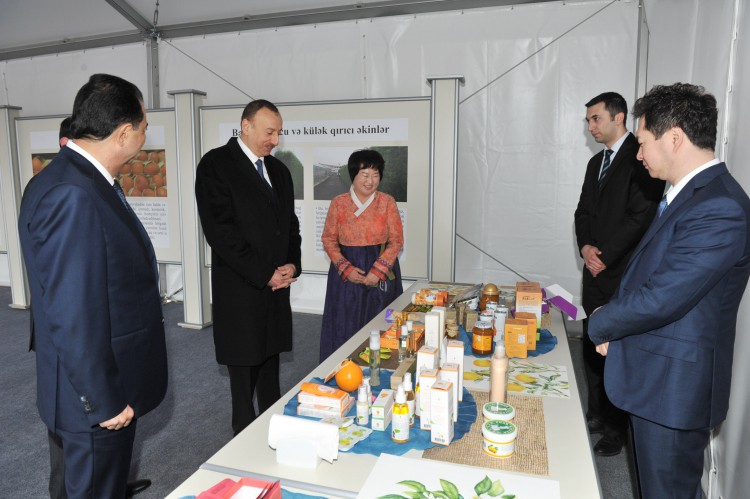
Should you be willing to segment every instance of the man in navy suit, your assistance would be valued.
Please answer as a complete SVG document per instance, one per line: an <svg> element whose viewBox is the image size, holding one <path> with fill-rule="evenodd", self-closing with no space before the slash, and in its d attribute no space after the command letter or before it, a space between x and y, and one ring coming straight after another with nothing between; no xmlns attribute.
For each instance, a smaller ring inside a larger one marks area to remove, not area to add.
<svg viewBox="0 0 750 499"><path fill-rule="evenodd" d="M114 179L121 168L144 144L147 124L142 94L134 85L118 77L100 74L92 76L75 97L69 141L54 160L30 182L23 196L19 220L19 233L31 290L37 359L37 404L42 421L62 442L65 472L65 487L68 497L124 497L137 419L158 405L165 395L167 382L166 350L155 255L146 231L135 216Z"/></svg>
<svg viewBox="0 0 750 499"><path fill-rule="evenodd" d="M700 498L704 451L712 429L725 419L728 408L737 312L750 274L750 199L721 162L714 158L718 112L715 98L701 87L680 83L669 86L656 86L635 103L633 115L639 119L637 136L640 147L638 155L651 176L671 183L655 219L635 249L614 299L593 313L587 329L600 354L606 355L605 388L611 401L631 415L641 496L647 499Z"/></svg>

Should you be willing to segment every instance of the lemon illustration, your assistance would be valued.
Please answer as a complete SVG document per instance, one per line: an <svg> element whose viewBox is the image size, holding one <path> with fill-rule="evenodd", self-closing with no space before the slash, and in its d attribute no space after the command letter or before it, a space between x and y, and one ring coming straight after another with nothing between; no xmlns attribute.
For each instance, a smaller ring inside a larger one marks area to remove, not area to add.
<svg viewBox="0 0 750 499"><path fill-rule="evenodd" d="M473 361L473 364L480 367L490 367L492 362L488 359L478 359Z"/></svg>
<svg viewBox="0 0 750 499"><path fill-rule="evenodd" d="M516 376L514 378L523 383L530 383L535 382L538 380L537 379L531 376L524 374L520 374Z"/></svg>
<svg viewBox="0 0 750 499"><path fill-rule="evenodd" d="M479 380L483 378L483 376L475 372L471 371L465 371L463 374L463 379L465 380L474 381Z"/></svg>
<svg viewBox="0 0 750 499"><path fill-rule="evenodd" d="M525 387L516 383L511 382L507 384L507 390L510 391L519 392L524 391Z"/></svg>

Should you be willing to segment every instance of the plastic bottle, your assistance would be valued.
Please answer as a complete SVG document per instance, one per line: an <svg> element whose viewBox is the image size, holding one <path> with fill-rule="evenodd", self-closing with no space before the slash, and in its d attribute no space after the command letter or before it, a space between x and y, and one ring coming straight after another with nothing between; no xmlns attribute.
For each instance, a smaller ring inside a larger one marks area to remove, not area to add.
<svg viewBox="0 0 750 499"><path fill-rule="evenodd" d="M406 400L406 395L403 384L400 384L397 389L395 400L392 410L392 420L391 424L392 428L392 440L396 443L404 443L409 441L409 409Z"/></svg>
<svg viewBox="0 0 750 499"><path fill-rule="evenodd" d="M398 360L400 362L405 360L408 354L408 345L409 335L407 326L403 325L401 328L401 333L399 337Z"/></svg>
<svg viewBox="0 0 750 499"><path fill-rule="evenodd" d="M508 359L506 355L504 341L497 341L495 344L495 351L491 359L490 374L490 385L489 402L499 402L506 403L506 398Z"/></svg>
<svg viewBox="0 0 750 499"><path fill-rule="evenodd" d="M366 375L363 379L362 383L366 388L367 396L368 408L370 408L370 413L371 411L371 407L374 400L372 395L372 391L370 381L370 377Z"/></svg>
<svg viewBox="0 0 750 499"><path fill-rule="evenodd" d="M370 384L374 387L380 385L380 330L373 330L370 334L370 355L369 359L370 375Z"/></svg>
<svg viewBox="0 0 750 499"><path fill-rule="evenodd" d="M406 395L406 402L409 409L410 419L409 426L413 427L414 423L416 404L416 397L412 385L411 372L404 373L404 379L403 384Z"/></svg>
<svg viewBox="0 0 750 499"><path fill-rule="evenodd" d="M358 396L356 406L357 424L361 426L366 426L369 422L369 417L370 405L368 400L367 385L361 384L358 390Z"/></svg>

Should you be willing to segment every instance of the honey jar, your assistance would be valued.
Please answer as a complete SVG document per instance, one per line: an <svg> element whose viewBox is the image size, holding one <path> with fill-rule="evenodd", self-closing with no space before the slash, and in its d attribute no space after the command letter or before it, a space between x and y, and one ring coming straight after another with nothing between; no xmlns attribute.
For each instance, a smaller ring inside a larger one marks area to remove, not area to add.
<svg viewBox="0 0 750 499"><path fill-rule="evenodd" d="M500 290L495 284L489 283L483 287L481 296L479 304L479 310L484 311L488 302L493 302L499 305L500 295Z"/></svg>
<svg viewBox="0 0 750 499"><path fill-rule="evenodd" d="M472 353L475 355L488 355L492 353L492 344L494 337L494 330L491 322L477 321L472 331Z"/></svg>

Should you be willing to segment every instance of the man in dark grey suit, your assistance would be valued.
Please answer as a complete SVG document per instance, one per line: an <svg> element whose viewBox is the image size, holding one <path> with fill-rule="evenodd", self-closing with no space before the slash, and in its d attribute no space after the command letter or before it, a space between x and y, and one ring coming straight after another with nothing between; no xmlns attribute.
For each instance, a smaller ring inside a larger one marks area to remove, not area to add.
<svg viewBox="0 0 750 499"><path fill-rule="evenodd" d="M143 146L147 124L142 95L134 85L113 75L94 74L76 95L70 128L71 139L54 160L29 183L23 197L19 219L19 234L31 290L37 359L37 404L42 421L62 442L65 472L65 488L68 497L125 497L137 419L157 406L165 395L167 382L166 349L154 250L144 229L131 209L114 179L122 165Z"/></svg>
<svg viewBox="0 0 750 499"><path fill-rule="evenodd" d="M282 162L271 156L271 152L278 144L283 120L276 106L265 100L255 100L248 104L242 113L240 138L232 137L226 145L209 151L201 160L196 171L196 201L206 239L212 249L213 328L217 362L228 366L232 399L232 427L236 435L256 418L252 396L257 396L258 409L261 414L280 398L279 375L279 353L292 349L292 316L289 298L289 287L301 272L301 240L298 221L294 207L294 190L290 172Z"/></svg>
<svg viewBox="0 0 750 499"><path fill-rule="evenodd" d="M578 248L584 261L582 292L582 304L588 316L598 307L607 303L615 291L632 252L653 218L665 185L664 181L650 178L644 167L636 157L638 146L636 139L626 128L627 104L622 96L614 92L605 92L586 103L588 128L595 141L604 145L605 149L594 155L588 163L579 203L575 212L575 225ZM607 397L603 386L604 358L597 354L588 334L588 320L584 320L583 349L588 395L587 421L590 433L604 433L593 448L597 455L610 456L618 454L623 446L628 425L627 415L612 404Z"/></svg>

